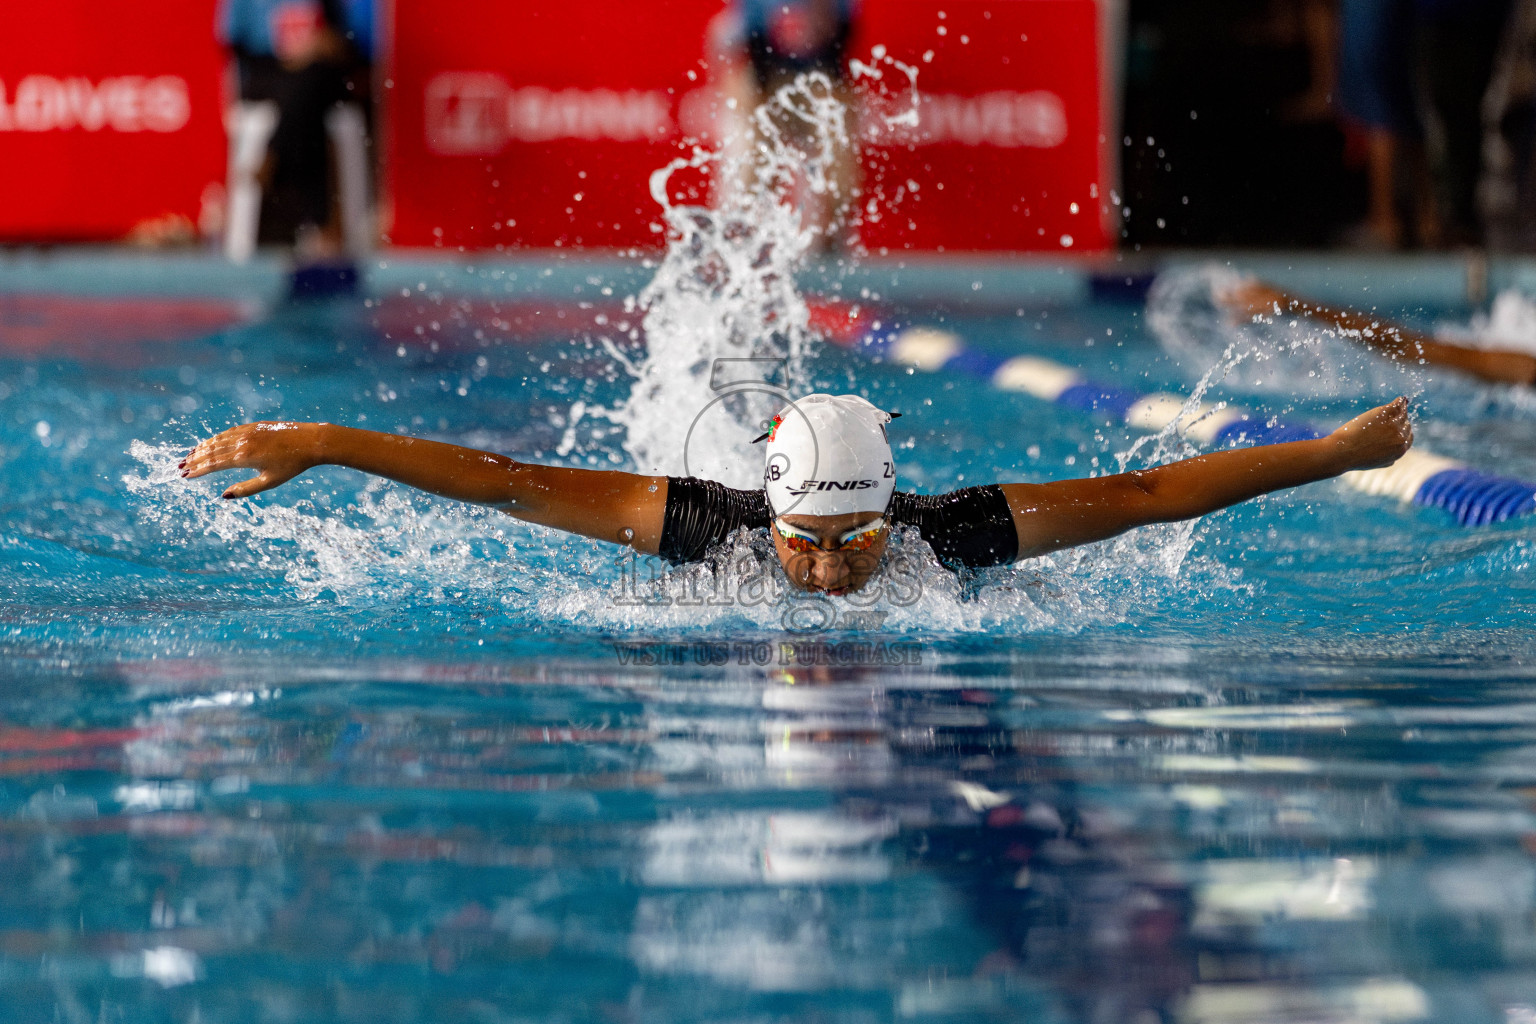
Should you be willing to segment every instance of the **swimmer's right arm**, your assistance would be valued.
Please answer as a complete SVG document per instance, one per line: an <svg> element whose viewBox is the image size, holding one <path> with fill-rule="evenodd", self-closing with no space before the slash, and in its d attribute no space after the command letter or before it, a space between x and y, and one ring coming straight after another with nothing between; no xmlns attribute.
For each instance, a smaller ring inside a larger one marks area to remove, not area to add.
<svg viewBox="0 0 1536 1024"><path fill-rule="evenodd" d="M378 475L442 497L496 508L525 521L632 547L645 554L658 554L667 494L667 477L520 463L502 455L435 441L320 423L262 422L238 426L200 443L181 464L183 477L194 478L228 469L255 469L256 475L232 485L222 495L225 499L242 498L276 487L313 467L332 464Z"/></svg>
<svg viewBox="0 0 1536 1024"><path fill-rule="evenodd" d="M1405 398L1363 413L1322 438L1218 451L1148 469L1112 475L1039 484L1003 484L1002 489L1012 513L1019 540L1019 559L1102 540L1139 526L1196 518L1263 494L1337 476L1344 472L1389 466L1407 451L1413 439Z"/></svg>

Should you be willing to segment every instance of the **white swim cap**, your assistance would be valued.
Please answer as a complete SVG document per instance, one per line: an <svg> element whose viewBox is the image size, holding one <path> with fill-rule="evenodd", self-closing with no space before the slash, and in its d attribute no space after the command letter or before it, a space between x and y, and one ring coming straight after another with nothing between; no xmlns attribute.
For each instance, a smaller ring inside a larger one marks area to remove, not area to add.
<svg viewBox="0 0 1536 1024"><path fill-rule="evenodd" d="M860 397L813 394L790 403L773 420L768 433L764 480L768 502L775 515L839 515L854 512L884 512L894 491L895 477L892 454L885 429L892 416Z"/></svg>

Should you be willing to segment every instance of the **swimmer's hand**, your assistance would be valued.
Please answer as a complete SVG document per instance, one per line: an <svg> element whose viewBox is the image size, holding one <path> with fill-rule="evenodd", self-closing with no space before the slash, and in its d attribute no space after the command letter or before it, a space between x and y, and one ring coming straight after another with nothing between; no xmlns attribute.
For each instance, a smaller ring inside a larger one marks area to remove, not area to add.
<svg viewBox="0 0 1536 1024"><path fill-rule="evenodd" d="M1393 464L1408 451L1413 441L1413 432L1408 416L1408 403L1406 397L1399 397L1392 402L1373 409L1350 420L1331 433L1328 439L1338 445L1345 470L1359 470L1379 468Z"/></svg>
<svg viewBox="0 0 1536 1024"><path fill-rule="evenodd" d="M322 424L264 421L235 427L198 444L180 465L183 478L193 479L215 472L233 469L253 469L257 475L228 487L222 495L224 499L243 498L276 487L322 462L320 436Z"/></svg>

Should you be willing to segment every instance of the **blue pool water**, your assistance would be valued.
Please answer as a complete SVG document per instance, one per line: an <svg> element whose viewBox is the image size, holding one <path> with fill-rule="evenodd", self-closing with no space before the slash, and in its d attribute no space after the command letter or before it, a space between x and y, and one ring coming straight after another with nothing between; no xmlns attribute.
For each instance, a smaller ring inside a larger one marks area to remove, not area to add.
<svg viewBox="0 0 1536 1024"><path fill-rule="evenodd" d="M819 611L743 600L726 566L673 571L623 560L616 550L327 468L246 504L217 499L230 477L183 483L173 465L198 438L250 418L316 419L412 433L538 460L620 468L630 464L622 406L643 344L625 288L595 272L544 292L509 283L499 299L431 287L376 289L360 301L271 307L58 297L0 300L0 829L0 1003L7 1019L81 1021L1233 1021L1536 1021L1536 675L1530 622L1534 521L1478 528L1329 483L959 581L908 540L914 584ZM796 389L855 390L892 410L903 486L930 492L999 479L1042 480L1149 464L1185 449L950 372L921 373L816 344ZM1497 472L1536 480L1536 402L1526 395L1383 366L1323 338L1301 358L1211 381L1205 396L1324 425L1408 392L1423 446ZM991 285L941 301L857 296L890 324L944 326L980 350L1039 355L1138 390L1191 392L1220 354L1158 341L1140 301L1003 293ZM1471 309L1405 307L1400 316L1467 322ZM735 554L772 576L766 549L746 540ZM711 439L729 469L738 440Z"/></svg>

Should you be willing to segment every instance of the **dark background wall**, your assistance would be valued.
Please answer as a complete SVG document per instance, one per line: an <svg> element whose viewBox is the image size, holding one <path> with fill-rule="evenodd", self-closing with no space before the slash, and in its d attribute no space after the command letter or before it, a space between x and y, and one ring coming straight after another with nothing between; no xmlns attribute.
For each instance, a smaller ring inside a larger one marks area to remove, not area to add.
<svg viewBox="0 0 1536 1024"><path fill-rule="evenodd" d="M1132 0L1129 10L1123 131L1122 194L1131 214L1123 220L1123 245L1316 246L1339 243L1365 212L1363 171L1348 158L1346 136L1329 106L1332 53L1326 22L1308 21L1309 5L1302 1L1269 3L1238 0ZM1327 15L1328 4L1312 6L1310 13Z"/></svg>

